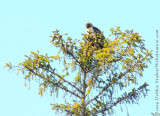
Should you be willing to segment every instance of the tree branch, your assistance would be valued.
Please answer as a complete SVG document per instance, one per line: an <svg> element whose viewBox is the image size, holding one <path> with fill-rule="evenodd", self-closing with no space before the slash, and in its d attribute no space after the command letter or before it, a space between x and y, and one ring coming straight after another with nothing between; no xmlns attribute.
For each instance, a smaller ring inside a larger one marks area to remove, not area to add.
<svg viewBox="0 0 160 116"><path fill-rule="evenodd" d="M131 90L133 91L129 93L123 97L119 98L118 99L115 103L112 103L114 104L109 107L99 111L93 114L93 115L104 112L110 109L112 109L112 107L113 107L120 103L124 101L125 103L125 101L130 103L130 102L125 100L129 99L133 100L132 96L133 97L136 99L141 92L145 97L146 95L147 94L139 91L143 91L143 89L146 89L146 93L148 90L147 91L146 86L149 86L145 83L141 86L136 90Z"/></svg>
<svg viewBox="0 0 160 116"><path fill-rule="evenodd" d="M75 57L71 52L66 51L66 53L70 55L71 57L72 55L72 57L80 66L82 69L81 65L82 66L81 64ZM64 44L62 42L62 46L64 49ZM64 40L63 39L63 41L64 41Z"/></svg>
<svg viewBox="0 0 160 116"><path fill-rule="evenodd" d="M80 99L81 99L81 97L73 92L69 90L66 88L59 86L60 88L68 92L73 95L74 95Z"/></svg>
<svg viewBox="0 0 160 116"><path fill-rule="evenodd" d="M55 73L51 67L50 67L52 71L48 70L46 70L60 78L61 79L65 82L72 86L73 87L77 90L82 94L82 91L74 85L60 76L59 74ZM43 69L44 69L44 68L43 67Z"/></svg>
<svg viewBox="0 0 160 116"><path fill-rule="evenodd" d="M81 66L81 63L79 62L71 52L66 52L70 55L71 55L74 60ZM81 68L82 68L83 67L81 67Z"/></svg>
<svg viewBox="0 0 160 116"><path fill-rule="evenodd" d="M73 92L61 86L57 86L64 90L77 97L81 99L81 97ZM46 78L33 71L33 70L25 66L26 70L27 69L34 74L45 80L48 80ZM53 84L55 83L51 82L49 82ZM58 76L57 74L56 76ZM62 79L63 79L63 78L62 77Z"/></svg>
<svg viewBox="0 0 160 116"><path fill-rule="evenodd" d="M82 106L81 104L82 108L81 115L84 116L85 116L86 105L85 104L85 100L86 86L86 81L85 83L86 79L86 75L87 76L86 72L84 72L83 85L82 84L83 88L82 92L83 90L82 97L83 101L82 99Z"/></svg>
<svg viewBox="0 0 160 116"><path fill-rule="evenodd" d="M87 103L86 102L86 106L96 99L106 90L114 84L114 83L108 83L110 84L105 87L104 86L101 92L99 92L99 94L92 99ZM120 75L122 76L118 78L115 83L120 79L125 75L127 74L129 70L127 71L122 75Z"/></svg>

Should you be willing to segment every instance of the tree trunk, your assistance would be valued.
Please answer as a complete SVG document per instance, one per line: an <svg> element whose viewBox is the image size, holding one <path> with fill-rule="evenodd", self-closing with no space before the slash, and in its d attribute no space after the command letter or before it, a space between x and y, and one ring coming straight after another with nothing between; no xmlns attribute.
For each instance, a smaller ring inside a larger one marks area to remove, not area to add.
<svg viewBox="0 0 160 116"><path fill-rule="evenodd" d="M85 100L86 86L86 81L85 83L86 79L86 72L84 70L84 75L82 87L82 98L80 98L84 100L81 101L82 110L81 111L81 116L86 116L85 113L86 115L85 110L86 110L85 105Z"/></svg>

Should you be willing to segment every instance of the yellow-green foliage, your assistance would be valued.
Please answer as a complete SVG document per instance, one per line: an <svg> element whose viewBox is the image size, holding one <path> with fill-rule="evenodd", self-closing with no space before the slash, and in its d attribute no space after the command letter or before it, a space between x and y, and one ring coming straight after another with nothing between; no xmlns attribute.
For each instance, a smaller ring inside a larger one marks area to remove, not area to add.
<svg viewBox="0 0 160 116"><path fill-rule="evenodd" d="M16 68L20 71L25 75L24 79L29 81L34 79L39 82L39 94L41 97L45 91L50 90L51 94L58 94L58 90L62 90L66 93L71 95L77 100L72 99L72 104L67 103L65 104L53 104L53 110L65 112L68 116L70 114L74 115L79 116L85 106L85 111L87 116L100 113L104 114L106 110L109 112L112 107L126 100L127 104L129 100L138 99L141 90L146 88L147 84L142 85L138 90L134 89L134 87L130 93L124 93L124 95L115 99L114 100L113 94L117 85L121 89L125 88L131 84L135 84L137 81L139 76L142 76L144 69L148 67L147 63L152 59L152 52L145 48L144 41L140 35L132 30L121 31L119 25L115 28L110 29L111 33L107 39L101 40L101 34L83 34L82 40L73 40L69 37L64 39L66 34L61 35L58 30L54 31L51 42L53 46L58 48L59 50L58 54L54 56L48 56L48 54L43 55L39 54L39 51L35 52L31 52L29 56L25 55L26 59L24 62L18 64L18 66L14 66L10 63L6 63L5 67L9 67L9 70ZM63 69L58 69L53 63L62 62L64 66ZM71 75L75 70L78 75ZM91 95L94 91L95 96Z"/></svg>

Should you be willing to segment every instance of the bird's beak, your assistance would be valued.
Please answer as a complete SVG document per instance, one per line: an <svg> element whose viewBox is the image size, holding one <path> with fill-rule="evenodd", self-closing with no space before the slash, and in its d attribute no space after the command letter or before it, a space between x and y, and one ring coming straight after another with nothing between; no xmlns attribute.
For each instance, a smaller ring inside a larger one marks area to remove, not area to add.
<svg viewBox="0 0 160 116"><path fill-rule="evenodd" d="M91 26L88 24L87 23L86 28L89 28Z"/></svg>

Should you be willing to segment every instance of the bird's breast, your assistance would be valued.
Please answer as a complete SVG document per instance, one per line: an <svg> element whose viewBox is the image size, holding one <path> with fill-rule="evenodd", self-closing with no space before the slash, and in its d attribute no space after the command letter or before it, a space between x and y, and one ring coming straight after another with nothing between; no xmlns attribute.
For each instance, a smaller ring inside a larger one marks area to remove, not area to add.
<svg viewBox="0 0 160 116"><path fill-rule="evenodd" d="M87 33L87 34L91 33L95 33L94 32L93 28L88 28L86 29Z"/></svg>

